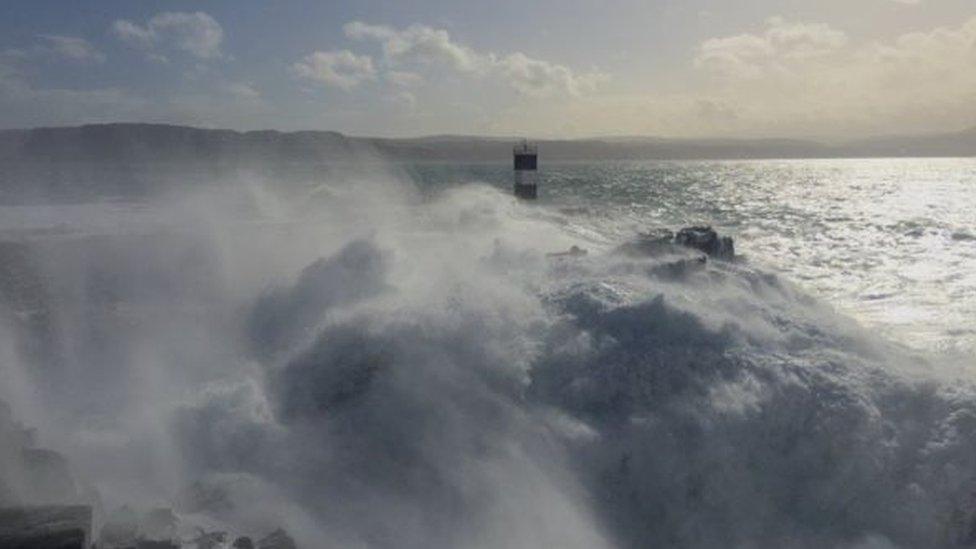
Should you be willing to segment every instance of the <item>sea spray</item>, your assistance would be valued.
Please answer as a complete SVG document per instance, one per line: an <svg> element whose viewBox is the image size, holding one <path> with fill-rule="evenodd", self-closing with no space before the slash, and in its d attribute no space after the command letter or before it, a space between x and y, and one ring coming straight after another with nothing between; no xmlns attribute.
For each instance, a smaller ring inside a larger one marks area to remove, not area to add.
<svg viewBox="0 0 976 549"><path fill-rule="evenodd" d="M2 367L34 396L18 411L99 490L106 506L172 506L182 520L256 534L283 526L304 546L425 547L559 547L948 546L965 541L972 525L976 399L970 386L932 373L941 367L882 340L780 278L747 263L710 261L688 269L666 269L674 257L622 257L599 238L584 241L557 211L521 205L489 186L467 185L425 198L387 175L372 173L321 185L309 194L286 196L266 209L267 194L248 192L261 182L154 204L151 226L121 224L108 233L27 238L36 279L45 281L32 317L7 298L5 338L18 343ZM586 257L545 258L574 244L589 248ZM41 337L51 339L42 354L32 353Z"/></svg>

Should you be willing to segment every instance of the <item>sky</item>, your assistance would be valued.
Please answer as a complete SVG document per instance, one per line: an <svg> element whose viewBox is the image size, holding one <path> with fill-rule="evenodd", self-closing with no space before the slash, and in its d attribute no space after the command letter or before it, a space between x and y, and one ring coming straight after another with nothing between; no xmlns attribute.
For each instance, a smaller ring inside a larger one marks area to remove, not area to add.
<svg viewBox="0 0 976 549"><path fill-rule="evenodd" d="M976 2L969 0L470 0L341 2L269 0L159 1L150 0L0 0L0 129L105 122L155 122L238 129L332 130L354 135L405 136L444 134L563 137L646 135L668 137L786 137L842 140L874 135L956 131L976 126Z"/></svg>

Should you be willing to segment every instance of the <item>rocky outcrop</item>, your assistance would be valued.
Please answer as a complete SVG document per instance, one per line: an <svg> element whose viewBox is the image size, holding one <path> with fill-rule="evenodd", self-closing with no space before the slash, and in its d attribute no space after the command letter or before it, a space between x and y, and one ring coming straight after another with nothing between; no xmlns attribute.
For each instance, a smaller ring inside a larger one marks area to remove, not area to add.
<svg viewBox="0 0 976 549"><path fill-rule="evenodd" d="M735 257L733 238L725 236L721 236L709 226L692 226L680 230L676 233L668 229L655 229L646 233L640 234L637 238L618 247L615 252L631 256L657 256L689 250L694 250L704 253L706 257L730 261Z"/></svg>
<svg viewBox="0 0 976 549"><path fill-rule="evenodd" d="M730 260L734 258L734 243L731 237L720 237L717 232L709 226L695 226L681 229L674 238L674 243L680 246L696 249L703 252L710 257L726 260Z"/></svg>

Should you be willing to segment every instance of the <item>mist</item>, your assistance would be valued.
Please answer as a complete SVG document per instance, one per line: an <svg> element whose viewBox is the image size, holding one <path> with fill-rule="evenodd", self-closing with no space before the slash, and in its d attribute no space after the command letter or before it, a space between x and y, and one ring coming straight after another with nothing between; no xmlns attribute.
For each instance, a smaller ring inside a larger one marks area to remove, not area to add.
<svg viewBox="0 0 976 549"><path fill-rule="evenodd" d="M359 159L322 175L273 180L257 169L227 170L192 188L175 183L138 200L4 205L0 387L2 437L0 499L3 505L81 502L95 507L95 533L125 512L170 508L178 519L172 537L188 543L200 528L256 537L282 527L303 547L606 547L946 547L969 542L973 521L976 395L954 366L883 340L790 283L745 261L700 263L691 252L637 257L613 252L619 241L584 226L570 211L522 203L493 186L469 180L432 192L366 148ZM21 451L47 452L56 465L28 468ZM569 260L545 255L581 242L590 254Z"/></svg>

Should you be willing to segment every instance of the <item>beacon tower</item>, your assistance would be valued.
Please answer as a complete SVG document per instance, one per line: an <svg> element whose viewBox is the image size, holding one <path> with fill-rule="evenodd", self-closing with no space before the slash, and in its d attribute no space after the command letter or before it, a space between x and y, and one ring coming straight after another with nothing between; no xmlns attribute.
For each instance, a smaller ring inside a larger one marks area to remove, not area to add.
<svg viewBox="0 0 976 549"><path fill-rule="evenodd" d="M516 145L513 150L514 166L514 193L516 197L523 199L537 199L537 147L523 140L520 144Z"/></svg>

